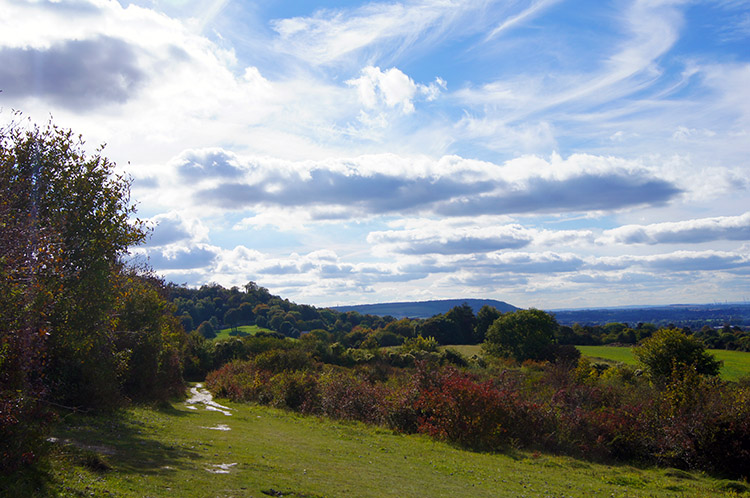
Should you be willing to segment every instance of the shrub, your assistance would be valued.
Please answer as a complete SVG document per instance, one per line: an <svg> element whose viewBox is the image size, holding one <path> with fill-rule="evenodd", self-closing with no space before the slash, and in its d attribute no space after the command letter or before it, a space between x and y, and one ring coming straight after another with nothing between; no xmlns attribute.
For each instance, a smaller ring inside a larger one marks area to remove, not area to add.
<svg viewBox="0 0 750 498"><path fill-rule="evenodd" d="M272 397L272 406L287 408L292 410L310 413L318 411L319 399L319 389L317 377L311 373L298 370L281 372L270 379L270 389Z"/></svg>
<svg viewBox="0 0 750 498"><path fill-rule="evenodd" d="M248 361L235 361L225 365L220 369L210 373L206 378L206 386L215 396L227 398L236 401L253 401L265 404L271 402L273 395L270 389L270 382L272 373L256 369L253 363Z"/></svg>
<svg viewBox="0 0 750 498"><path fill-rule="evenodd" d="M434 337L423 337L422 335L418 335L417 337L405 339L401 347L401 351L404 353L431 352L437 352L439 344Z"/></svg>
<svg viewBox="0 0 750 498"><path fill-rule="evenodd" d="M717 376L722 364L706 351L705 346L700 339L693 336L689 336L680 330L672 328L670 329L661 329L633 349L634 356L652 378L660 382L670 377L674 369L686 366L693 366L698 374L713 376Z"/></svg>
<svg viewBox="0 0 750 498"><path fill-rule="evenodd" d="M255 366L259 369L275 373L286 371L293 371L309 369L313 366L313 362L309 354L299 349L281 350L274 349L259 354L254 359Z"/></svg>
<svg viewBox="0 0 750 498"><path fill-rule="evenodd" d="M520 436L524 410L517 393L499 389L490 381L479 382L475 378L452 367L446 367L445 369L422 372L419 381L421 385L416 407L420 412L418 430L439 438L455 442L468 447L482 449L495 449L509 440Z"/></svg>
<svg viewBox="0 0 750 498"><path fill-rule="evenodd" d="M385 420L385 402L388 392L386 386L372 384L357 378L350 373L330 371L320 377L320 407L323 414L332 418L341 419L357 420L365 422L380 424Z"/></svg>

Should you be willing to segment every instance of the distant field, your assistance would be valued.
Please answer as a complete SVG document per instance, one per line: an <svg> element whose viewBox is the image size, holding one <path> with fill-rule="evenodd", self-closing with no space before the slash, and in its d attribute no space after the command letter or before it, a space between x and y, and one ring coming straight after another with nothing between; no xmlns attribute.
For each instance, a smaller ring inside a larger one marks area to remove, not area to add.
<svg viewBox="0 0 750 498"><path fill-rule="evenodd" d="M441 346L440 348L441 350L448 349L452 349L458 352L467 357L470 357L474 355L481 356L482 354L482 348L481 344L477 345L457 345Z"/></svg>
<svg viewBox="0 0 750 498"><path fill-rule="evenodd" d="M721 371L721 377L727 380L736 380L741 377L750 375L750 353L734 351L712 349L708 351L718 359L724 362ZM598 346L577 346L583 355L595 359L599 359L611 362L618 362L630 365L635 365L636 363L630 347Z"/></svg>
<svg viewBox="0 0 750 498"><path fill-rule="evenodd" d="M237 327L237 329L240 333L239 336L246 335L253 335L258 332L263 331L268 332L272 332L270 329L262 328L255 325L246 325ZM230 335L230 333L233 330L230 328L225 328L220 331L214 339L215 340L227 339L234 336Z"/></svg>
<svg viewBox="0 0 750 498"><path fill-rule="evenodd" d="M608 466L556 455L512 450L505 454L466 451L421 435L403 435L384 428L303 416L277 409L218 401L232 410L229 416L199 406L193 410L178 402L155 409L135 407L110 415L68 417L54 434L63 444L53 462L49 496L181 497L185 498L286 496L290 498L454 498L564 496L671 497L738 496L732 491L747 489L744 483L714 479L701 473L623 465ZM0 493L4 496L45 496L40 493Z"/></svg>
<svg viewBox="0 0 750 498"><path fill-rule="evenodd" d="M721 370L721 377L727 380L736 380L745 376L750 376L750 353L734 351L712 349L708 351L719 360L723 361L723 366ZM602 346L576 346L584 356L597 360L612 363L623 363L629 365L637 365L630 347ZM442 349L453 349L468 357L482 354L481 345L452 345L440 347Z"/></svg>

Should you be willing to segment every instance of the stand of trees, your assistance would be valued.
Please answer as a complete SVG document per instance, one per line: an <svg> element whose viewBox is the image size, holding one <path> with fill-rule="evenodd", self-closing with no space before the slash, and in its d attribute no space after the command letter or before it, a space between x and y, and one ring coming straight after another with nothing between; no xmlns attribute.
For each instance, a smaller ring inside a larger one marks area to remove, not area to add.
<svg viewBox="0 0 750 498"><path fill-rule="evenodd" d="M114 165L101 155L101 149L87 156L82 139L49 123L46 127L27 125L18 114L15 121L0 131L0 472L7 472L36 460L51 416L50 406L81 410L108 409L128 398L158 399L183 390L181 360L186 337L174 316L163 282L145 271L131 268L122 261L129 246L142 242L148 233L140 221L131 221L134 209L129 197L130 180L114 173Z"/></svg>

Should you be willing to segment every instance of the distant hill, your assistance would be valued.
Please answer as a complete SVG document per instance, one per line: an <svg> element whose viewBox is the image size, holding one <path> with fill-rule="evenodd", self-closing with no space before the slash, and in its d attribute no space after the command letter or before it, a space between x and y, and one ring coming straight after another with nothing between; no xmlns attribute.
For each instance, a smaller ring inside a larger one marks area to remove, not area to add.
<svg viewBox="0 0 750 498"><path fill-rule="evenodd" d="M341 312L355 311L361 314L367 314L379 316L391 316L397 318L429 318L438 314L444 314L454 307L467 303L477 313L482 306L489 305L504 313L520 309L505 302L489 299L449 299L447 300L435 300L419 302L400 302L330 307L330 309Z"/></svg>

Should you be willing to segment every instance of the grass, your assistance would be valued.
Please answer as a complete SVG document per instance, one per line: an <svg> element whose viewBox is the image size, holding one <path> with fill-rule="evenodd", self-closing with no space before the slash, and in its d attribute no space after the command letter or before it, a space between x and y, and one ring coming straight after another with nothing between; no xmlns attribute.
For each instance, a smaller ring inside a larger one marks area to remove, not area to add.
<svg viewBox="0 0 750 498"><path fill-rule="evenodd" d="M226 328L219 331L216 336L213 340L217 340L228 339L232 337L238 336L242 336L253 335L258 332L264 331L265 332L273 332L269 329L260 327L256 325L244 325L242 326L238 326L236 329L239 333L236 332L232 335L233 329L231 328Z"/></svg>
<svg viewBox="0 0 750 498"><path fill-rule="evenodd" d="M737 380L746 376L750 376L750 353L717 349L707 350L723 363L720 375L724 380ZM612 364L619 363L635 366L636 362L634 358L630 347L610 346L576 346L583 355L593 360ZM482 355L481 345L453 345L441 347L455 350L467 357L474 355Z"/></svg>
<svg viewBox="0 0 750 498"><path fill-rule="evenodd" d="M441 346L440 348L441 350L448 349L452 349L460 353L468 358L474 355L481 356L482 354L482 348L481 343L477 345L455 345Z"/></svg>
<svg viewBox="0 0 750 498"><path fill-rule="evenodd" d="M276 496L301 497L394 497L616 496L621 497L729 496L746 486L741 482L716 480L703 474L664 469L601 465L559 456L517 451L501 454L469 452L423 436L397 434L383 428L303 416L271 408L222 402L233 410L231 417L202 409L190 410L181 402L155 409L134 407L112 415L95 417L73 416L66 418L54 435L59 438L52 467L48 496L167 497L255 497ZM223 424L232 430L215 430ZM44 496L38 490L29 495Z"/></svg>
<svg viewBox="0 0 750 498"><path fill-rule="evenodd" d="M744 352L714 349L707 350L719 360L723 361L723 365L720 373L722 378L726 380L736 380L742 377L750 375L750 353ZM635 366L636 362L634 358L630 347L604 346L577 346L583 355L588 357L594 360L612 363L622 363Z"/></svg>

